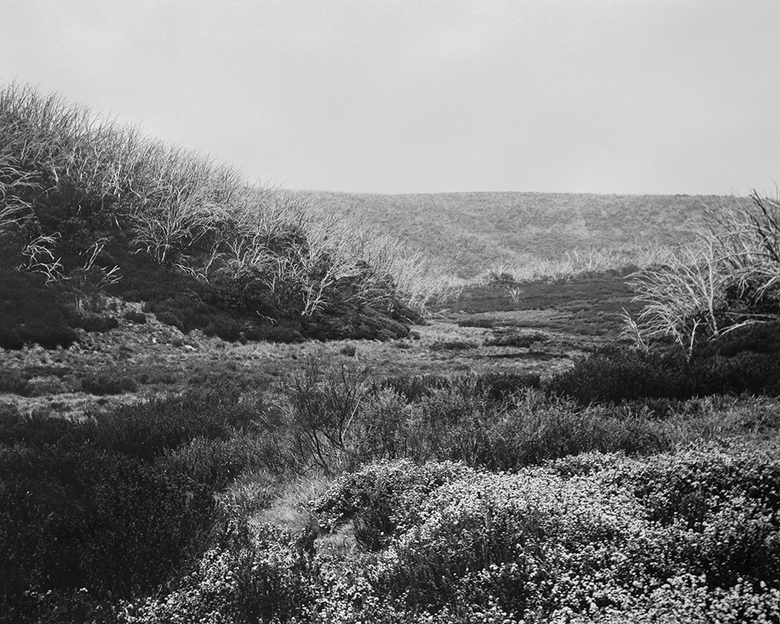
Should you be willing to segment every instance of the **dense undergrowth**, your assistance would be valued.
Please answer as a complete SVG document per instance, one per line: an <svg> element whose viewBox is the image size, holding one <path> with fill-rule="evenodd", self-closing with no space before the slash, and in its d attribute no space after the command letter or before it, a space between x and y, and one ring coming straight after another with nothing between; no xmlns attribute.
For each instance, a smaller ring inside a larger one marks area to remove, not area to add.
<svg viewBox="0 0 780 624"><path fill-rule="evenodd" d="M11 85L0 90L0 284L10 303L0 306L0 348L18 348L26 342L67 346L75 339L68 327L94 326L98 321L83 318L102 311L106 294L144 303L162 321L186 332L196 328L228 340L259 340L298 341L306 337L326 339L350 337L386 339L406 335L409 319L416 318L432 290L422 282L423 263L387 237L369 238L352 224L315 211L297 196L246 184L239 172L192 153L144 137L136 130L97 117L84 107L68 105L56 96L43 96L30 87ZM28 323L22 313L38 307L44 299L50 312Z"/></svg>
<svg viewBox="0 0 780 624"><path fill-rule="evenodd" d="M214 382L179 397L134 404L77 421L20 415L10 410L0 416L0 575L4 579L1 610L4 622L203 622L494 621L653 621L658 617L678 621L773 621L780 601L779 465L773 441L779 424L777 400L751 395L691 398L607 396L615 382L605 375L600 403L578 396L576 372L588 378L601 359L583 362L570 373L545 381L528 375L434 376L373 380L353 357L330 362L311 357L297 376L269 392ZM290 484L302 479L331 486L285 502L275 518L301 517L297 525L262 519Z"/></svg>

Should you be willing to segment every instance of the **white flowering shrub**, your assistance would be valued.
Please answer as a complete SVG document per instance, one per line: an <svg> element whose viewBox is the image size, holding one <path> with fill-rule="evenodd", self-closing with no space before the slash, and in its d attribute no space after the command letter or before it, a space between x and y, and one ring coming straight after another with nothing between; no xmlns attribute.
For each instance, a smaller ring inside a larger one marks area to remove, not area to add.
<svg viewBox="0 0 780 624"><path fill-rule="evenodd" d="M311 506L312 522L296 531L258 523L251 530L235 528L247 519L234 521L233 535L207 551L198 568L165 597L124 603L118 619L125 624L160 622L267 622L356 624L362 622L454 624L465 622L538 623L703 622L780 622L780 464L771 454L749 449L709 447L641 458L595 453L572 456L513 473L479 471L456 462L381 461L341 477ZM332 534L347 535L351 532L358 544L351 548L332 548Z"/></svg>
<svg viewBox="0 0 780 624"><path fill-rule="evenodd" d="M346 576L343 567L324 566L324 575L338 570L320 600L319 621L540 622L598 621L725 622L779 621L779 606L777 462L769 456L741 450L708 449L636 459L595 453L563 459L542 468L526 469L516 474L453 471L454 464L383 462L341 479L320 502L321 510L355 519L369 509L384 508L389 532L369 546L376 552L353 555ZM425 480L423 475L446 474L447 480Z"/></svg>
<svg viewBox="0 0 780 624"><path fill-rule="evenodd" d="M226 624L236 622L270 622L293 621L309 612L318 586L315 567L309 557L299 549L297 537L290 532L267 525L261 525L250 540L236 539L225 548L210 548L200 560L198 568L183 579L178 588L163 598L124 603L118 615L122 624Z"/></svg>

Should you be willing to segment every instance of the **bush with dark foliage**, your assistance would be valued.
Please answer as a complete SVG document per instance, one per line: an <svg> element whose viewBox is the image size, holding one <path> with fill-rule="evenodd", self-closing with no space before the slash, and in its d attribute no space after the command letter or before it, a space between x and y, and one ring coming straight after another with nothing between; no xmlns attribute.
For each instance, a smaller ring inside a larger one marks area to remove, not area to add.
<svg viewBox="0 0 780 624"><path fill-rule="evenodd" d="M240 436L251 420L252 408L239 404L237 396L208 392L145 405L135 405L83 422L8 414L0 414L0 579L0 621L5 623L43 621L89 621L105 618L107 605L142 592L155 592L202 553L218 515L214 494L257 459L257 449Z"/></svg>
<svg viewBox="0 0 780 624"><path fill-rule="evenodd" d="M586 405L593 402L620 402L651 398L683 399L718 394L735 394L750 393L771 396L780 396L780 360L777 353L757 353L753 351L738 351L736 355L727 357L716 352L706 351L689 358L679 349L646 352L619 346L605 349L579 361L572 369L554 376L544 384L549 392L569 396Z"/></svg>
<svg viewBox="0 0 780 624"><path fill-rule="evenodd" d="M0 348L9 349L20 349L27 343L38 343L46 348L69 347L76 339L76 334L68 325L66 317L54 290L46 287L43 276L7 270L0 268Z"/></svg>

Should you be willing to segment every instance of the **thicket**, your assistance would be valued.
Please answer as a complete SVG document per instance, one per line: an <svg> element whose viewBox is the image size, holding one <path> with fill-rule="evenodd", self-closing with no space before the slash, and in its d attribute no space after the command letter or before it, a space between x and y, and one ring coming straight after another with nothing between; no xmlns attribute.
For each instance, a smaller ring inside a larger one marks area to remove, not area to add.
<svg viewBox="0 0 780 624"><path fill-rule="evenodd" d="M387 338L406 335L408 322L424 306L432 291L422 278L422 263L389 238L368 239L349 223L316 212L296 195L246 184L238 171L181 149L143 137L138 131L95 116L87 108L68 105L56 96L43 96L30 87L10 85L0 91L0 279L18 292L17 272L39 276L30 298L43 289L56 304L51 309L71 308L76 316L101 311L107 293L142 302L162 320L185 331L198 328L228 340L298 336ZM72 340L59 318L37 317L53 336L20 327L20 322L3 311L6 349L27 341L64 345Z"/></svg>

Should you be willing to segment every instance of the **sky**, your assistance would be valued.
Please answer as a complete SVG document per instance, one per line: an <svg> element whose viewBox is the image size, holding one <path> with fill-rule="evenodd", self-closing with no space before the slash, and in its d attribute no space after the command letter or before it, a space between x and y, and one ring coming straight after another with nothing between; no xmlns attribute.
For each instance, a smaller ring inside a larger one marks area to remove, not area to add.
<svg viewBox="0 0 780 624"><path fill-rule="evenodd" d="M780 175L780 4L774 0L189 0L0 0L0 86L13 82L30 84L138 128L147 134L235 165L251 180L284 188L379 193L506 191L654 194L745 194L753 189L774 194Z"/></svg>

